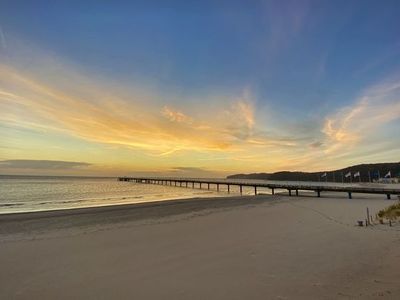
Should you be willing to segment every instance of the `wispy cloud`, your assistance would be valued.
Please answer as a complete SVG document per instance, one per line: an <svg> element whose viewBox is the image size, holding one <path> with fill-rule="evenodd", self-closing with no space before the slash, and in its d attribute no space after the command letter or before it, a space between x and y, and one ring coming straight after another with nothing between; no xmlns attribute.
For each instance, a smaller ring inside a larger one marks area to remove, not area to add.
<svg viewBox="0 0 400 300"><path fill-rule="evenodd" d="M364 143L374 141L378 144L379 136L385 133L389 134L396 130L399 124L388 125L393 121L400 120L400 80L395 78L373 86L365 90L357 100L354 105L343 108L336 113L327 117L322 131L326 137L326 143L325 153L335 155L343 155L353 152L355 147L362 145L365 150L371 148ZM400 144L397 136L392 136L392 142Z"/></svg>
<svg viewBox="0 0 400 300"><path fill-rule="evenodd" d="M273 2L266 2L265 7L266 19L268 23L266 24L269 32L269 35L267 41L267 50L269 55L276 54L290 43L297 34L302 30L309 11L310 6L309 1L291 1L277 2L271 1Z"/></svg>
<svg viewBox="0 0 400 300"><path fill-rule="evenodd" d="M53 160L35 160L20 159L16 160L0 160L0 168L13 169L34 169L57 170L63 170L80 168L90 166L91 164L84 162L59 161Z"/></svg>
<svg viewBox="0 0 400 300"><path fill-rule="evenodd" d="M206 170L202 168L196 167L173 167L172 170L181 171L186 171L184 172L188 171L193 172L193 171L198 172L205 172Z"/></svg>
<svg viewBox="0 0 400 300"><path fill-rule="evenodd" d="M7 47L7 45L5 35L1 26L0 24L0 43L1 47L5 50Z"/></svg>
<svg viewBox="0 0 400 300"><path fill-rule="evenodd" d="M254 106L255 102L249 89L245 88L241 94L230 99L225 98L213 103L214 109L206 112L199 108L186 107L189 111L184 113L165 103L159 95L148 96L146 92L134 91L127 94L123 97L119 96L118 89L107 82L92 80L52 59L29 71L22 71L12 66L0 65L0 106L3 110L0 114L0 122L47 131L56 131L75 136L88 141L115 145L135 149L139 149L152 156L165 156L181 151L218 152L233 153L248 151L254 146L257 152L259 147L282 143L283 136L265 134L257 125ZM49 78L47 74L57 72L57 78ZM48 69L47 73L42 71Z"/></svg>
<svg viewBox="0 0 400 300"><path fill-rule="evenodd" d="M190 122L191 120L191 118L187 116L183 113L179 111L175 110L172 109L165 105L162 111L162 115L172 122L179 122L177 123L184 122Z"/></svg>

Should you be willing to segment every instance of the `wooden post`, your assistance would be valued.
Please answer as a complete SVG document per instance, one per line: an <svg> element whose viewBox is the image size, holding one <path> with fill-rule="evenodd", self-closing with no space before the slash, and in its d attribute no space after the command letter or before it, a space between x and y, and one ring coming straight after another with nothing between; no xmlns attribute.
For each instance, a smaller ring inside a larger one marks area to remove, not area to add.
<svg viewBox="0 0 400 300"><path fill-rule="evenodd" d="M257 194L257 186L254 186L254 192L256 196Z"/></svg>
<svg viewBox="0 0 400 300"><path fill-rule="evenodd" d="M271 188L272 192L272 196L273 195L275 194L274 189L275 188Z"/></svg>
<svg viewBox="0 0 400 300"><path fill-rule="evenodd" d="M291 196L291 189L288 189L289 196Z"/></svg>
<svg viewBox="0 0 400 300"><path fill-rule="evenodd" d="M219 193L219 184L217 182L216 186L217 184L217 190Z"/></svg>
<svg viewBox="0 0 400 300"><path fill-rule="evenodd" d="M207 183L207 188L209 191L210 187L210 183Z"/></svg>
<svg viewBox="0 0 400 300"><path fill-rule="evenodd" d="M387 199L390 200L391 199L391 195L389 194L387 194Z"/></svg>
<svg viewBox="0 0 400 300"><path fill-rule="evenodd" d="M239 185L240 189L240 193L242 196L242 185Z"/></svg>
<svg viewBox="0 0 400 300"><path fill-rule="evenodd" d="M300 195L298 193L298 189L296 189L296 196Z"/></svg>
<svg viewBox="0 0 400 300"><path fill-rule="evenodd" d="M194 182L192 182L192 187L194 190Z"/></svg>
<svg viewBox="0 0 400 300"><path fill-rule="evenodd" d="M320 190L317 190L317 197L320 197Z"/></svg>
<svg viewBox="0 0 400 300"><path fill-rule="evenodd" d="M348 195L349 199L352 199L352 193L350 192L348 192Z"/></svg>
<svg viewBox="0 0 400 300"><path fill-rule="evenodd" d="M230 185L228 183L227 188L229 194L230 192Z"/></svg>
<svg viewBox="0 0 400 300"><path fill-rule="evenodd" d="M200 181L199 186L200 184L200 190L202 187L202 183Z"/></svg>

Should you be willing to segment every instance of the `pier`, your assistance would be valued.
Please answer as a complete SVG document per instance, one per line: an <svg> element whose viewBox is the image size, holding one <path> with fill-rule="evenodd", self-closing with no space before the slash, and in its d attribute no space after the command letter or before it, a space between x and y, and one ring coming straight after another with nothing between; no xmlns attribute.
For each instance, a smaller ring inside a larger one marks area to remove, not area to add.
<svg viewBox="0 0 400 300"><path fill-rule="evenodd" d="M300 191L314 191L317 197L321 197L321 193L326 192L339 192L346 193L349 199L352 199L353 193L376 194L386 195L386 199L391 199L391 195L400 195L400 186L395 184L349 184L325 182L277 181L257 180L223 179L189 178L146 177L119 177L118 181L126 181L145 184L151 184L190 188L211 189L213 186L216 191L220 191L220 186L225 186L229 194L231 191L231 187L236 186L239 190L239 192L242 196L244 187L251 187L254 191L254 195L257 195L258 189L263 188L271 189L271 194L275 194L275 190L287 190L289 196L295 195L298 196Z"/></svg>

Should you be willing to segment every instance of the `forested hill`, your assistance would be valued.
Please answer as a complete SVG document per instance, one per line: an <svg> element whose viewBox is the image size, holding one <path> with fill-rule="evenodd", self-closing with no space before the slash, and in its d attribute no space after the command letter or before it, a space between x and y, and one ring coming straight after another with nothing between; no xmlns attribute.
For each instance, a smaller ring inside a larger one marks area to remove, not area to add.
<svg viewBox="0 0 400 300"><path fill-rule="evenodd" d="M376 179L379 177L384 177L390 171L392 177L400 177L400 162L395 163L386 163L364 164L356 165L337 170L314 172L298 172L284 171L272 173L260 173L242 174L238 174L227 176L230 179L253 179L274 180L297 181L325 181L324 173L327 173L327 181L332 181L341 182L343 173L344 181L349 182L350 178L345 178L344 175L351 172L353 181L359 181L359 179L354 177L354 173L360 172L361 177L361 181L365 182L369 181L369 175L372 179Z"/></svg>

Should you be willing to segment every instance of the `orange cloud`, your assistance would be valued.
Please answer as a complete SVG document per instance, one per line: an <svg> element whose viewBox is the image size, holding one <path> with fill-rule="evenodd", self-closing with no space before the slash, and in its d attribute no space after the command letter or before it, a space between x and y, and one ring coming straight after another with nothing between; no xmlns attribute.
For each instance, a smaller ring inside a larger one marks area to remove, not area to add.
<svg viewBox="0 0 400 300"><path fill-rule="evenodd" d="M165 105L162 109L162 116L166 117L161 119L151 106L147 107L133 99L126 100L113 96L102 97L102 87L92 91L84 85L85 90L80 90L79 83L71 83L72 86L50 86L38 79L33 79L33 75L22 73L15 69L5 66L0 66L0 77L3 83L0 90L0 104L5 108L0 116L0 120L24 126L43 127L49 130L55 129L91 141L147 150L152 155L164 155L184 150L209 151L238 151L255 142L237 136L235 130L252 129L255 124L251 103L241 101L232 103L232 109L228 111L228 118L220 118L220 113L216 111L210 114L207 119L190 117ZM70 89L75 91L69 94ZM18 111L14 110L18 105Z"/></svg>
<svg viewBox="0 0 400 300"><path fill-rule="evenodd" d="M179 122L177 123L184 122L190 122L191 120L192 119L181 112L174 110L170 109L168 106L164 106L164 107L162 111L162 115L172 122Z"/></svg>

